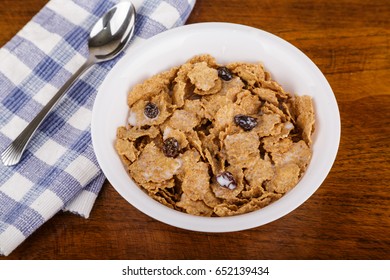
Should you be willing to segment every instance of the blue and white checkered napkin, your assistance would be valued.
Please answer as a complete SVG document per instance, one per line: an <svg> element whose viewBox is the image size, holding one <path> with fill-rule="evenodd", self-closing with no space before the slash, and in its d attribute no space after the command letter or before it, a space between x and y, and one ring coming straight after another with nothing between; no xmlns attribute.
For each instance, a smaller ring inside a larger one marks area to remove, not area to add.
<svg viewBox="0 0 390 280"><path fill-rule="evenodd" d="M47 220L59 211L63 209L88 217L97 195L105 179L104 175L99 167L93 151L90 132L91 112L97 90L106 75L118 59L92 67L85 76L77 82L37 131L18 165L11 167L4 166L0 162L0 254L7 255ZM87 58L87 40L89 31L97 19L113 6L119 0L51 0L17 35L0 50L0 152L4 150L45 104ZM135 37L131 43L139 42L167 29L184 24L194 5L196 0L133 0L137 13Z"/></svg>

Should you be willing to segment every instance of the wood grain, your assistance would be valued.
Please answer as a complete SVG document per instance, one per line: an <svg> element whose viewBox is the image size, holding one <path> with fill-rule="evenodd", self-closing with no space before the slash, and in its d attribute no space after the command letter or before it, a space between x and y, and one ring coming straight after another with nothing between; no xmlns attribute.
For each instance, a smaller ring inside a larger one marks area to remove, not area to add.
<svg viewBox="0 0 390 280"><path fill-rule="evenodd" d="M89 219L84 219L68 213L59 213L39 229L9 256L0 259L390 259L390 38L390 6L386 0L362 1L357 0L283 1L197 0L196 6L187 23L222 21L248 25L268 31L288 41L303 51L317 64L328 80L337 98L341 115L342 132L339 152L331 172L317 192L305 203L287 216L264 226L240 232L217 234L193 232L175 228L156 221L141 213L122 199L109 183L105 183ZM19 1L3 0L0 12L0 45L4 44L38 12L47 1L41 0L31 0Z"/></svg>

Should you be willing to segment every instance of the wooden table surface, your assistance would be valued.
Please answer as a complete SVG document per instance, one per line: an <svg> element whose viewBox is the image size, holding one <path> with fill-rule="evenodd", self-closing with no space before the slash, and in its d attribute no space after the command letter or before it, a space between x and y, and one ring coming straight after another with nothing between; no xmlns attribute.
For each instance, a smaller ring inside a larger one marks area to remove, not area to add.
<svg viewBox="0 0 390 280"><path fill-rule="evenodd" d="M196 5L187 23L214 21L241 23L268 31L290 42L304 52L317 64L328 80L336 96L340 110L342 133L338 155L331 172L316 193L298 209L278 220L263 226L245 231L230 233L200 233L175 228L157 221L143 214L130 205L106 181L88 220L68 213L59 213L34 233L11 254L0 259L390 259L390 3L385 0L303 0L265 1L249 0L197 0ZM0 45L2 46L46 4L48 0L2 0L0 12Z"/></svg>

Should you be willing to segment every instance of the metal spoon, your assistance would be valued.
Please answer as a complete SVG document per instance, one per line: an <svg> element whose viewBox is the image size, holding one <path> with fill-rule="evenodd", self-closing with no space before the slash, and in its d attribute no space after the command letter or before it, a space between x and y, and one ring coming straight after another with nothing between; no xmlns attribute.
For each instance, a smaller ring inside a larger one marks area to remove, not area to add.
<svg viewBox="0 0 390 280"><path fill-rule="evenodd" d="M61 88L19 135L1 154L1 159L4 165L9 166L15 165L19 162L26 147L35 132L46 117L53 108L60 100L68 89L72 86L76 79L94 64L109 60L113 58L119 54L130 40L134 32L136 12L132 3L127 0L123 0L107 12L103 17L98 20L91 30L88 42L89 52L89 56L87 60L79 69Z"/></svg>

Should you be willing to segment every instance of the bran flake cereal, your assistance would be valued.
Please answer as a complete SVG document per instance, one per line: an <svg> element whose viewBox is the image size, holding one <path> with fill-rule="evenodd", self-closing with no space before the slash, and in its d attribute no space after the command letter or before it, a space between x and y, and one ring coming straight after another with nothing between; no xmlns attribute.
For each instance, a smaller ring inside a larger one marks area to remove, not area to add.
<svg viewBox="0 0 390 280"><path fill-rule="evenodd" d="M133 87L128 95L129 116L127 124L118 128L115 148L133 180L153 199L173 209L197 216L228 216L241 214L260 209L280 198L297 184L303 175L310 161L312 154L311 148L315 122L314 111L311 97L293 95L285 91L265 70L262 63L235 62L220 66L213 57L207 54L195 56L182 65L156 75Z"/></svg>

